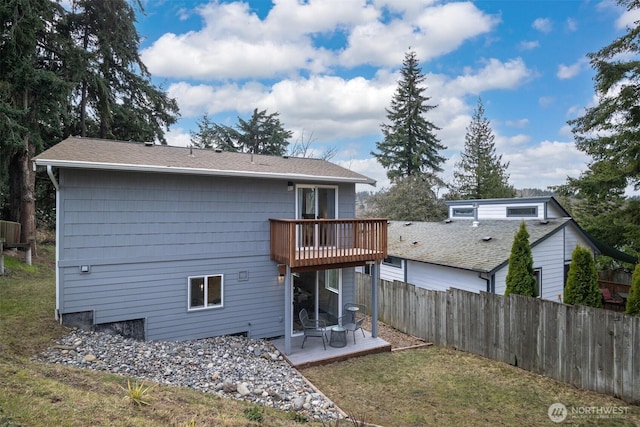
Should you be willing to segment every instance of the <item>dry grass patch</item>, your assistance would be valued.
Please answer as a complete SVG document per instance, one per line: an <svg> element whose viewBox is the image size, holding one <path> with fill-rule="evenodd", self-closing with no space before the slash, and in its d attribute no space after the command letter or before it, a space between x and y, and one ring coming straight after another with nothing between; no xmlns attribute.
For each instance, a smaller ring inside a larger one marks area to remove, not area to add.
<svg viewBox="0 0 640 427"><path fill-rule="evenodd" d="M365 414L366 421L385 426L487 426L506 425L553 426L547 414L548 407L555 402L561 402L569 408L586 406L607 407L628 407L628 414L622 419L573 418L570 425L631 426L640 425L640 408L601 394L576 389L572 386L501 363L470 354L442 348L431 347L421 349L369 356L320 367L305 369L302 373L344 410L350 413Z"/></svg>
<svg viewBox="0 0 640 427"><path fill-rule="evenodd" d="M245 402L220 397L185 388L157 385L147 394L150 404L140 406L132 403L127 392L127 377L112 374L36 362L29 359L54 343L69 331L54 320L55 288L53 247L41 247L33 266L25 266L21 259L6 257L7 276L0 276L0 427L25 426L42 427L128 426L173 426L180 427L215 426L230 427L267 425L272 426L300 426L291 413L261 407L252 411L255 406ZM247 413L261 413L262 423L249 419ZM320 424L306 423L311 426Z"/></svg>

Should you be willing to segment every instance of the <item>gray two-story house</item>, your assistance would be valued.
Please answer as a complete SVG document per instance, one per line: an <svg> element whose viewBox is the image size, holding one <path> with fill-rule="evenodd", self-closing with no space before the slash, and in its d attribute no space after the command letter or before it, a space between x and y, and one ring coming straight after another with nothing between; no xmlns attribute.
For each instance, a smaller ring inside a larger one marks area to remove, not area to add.
<svg viewBox="0 0 640 427"><path fill-rule="evenodd" d="M180 340L241 333L254 338L290 337L300 332L296 319L302 307L331 324L340 316L343 304L354 301L354 267L368 264L376 267L386 256L386 219L355 219L355 184L375 184L372 179L323 160L258 155L75 137L64 140L36 157L35 164L46 168L56 190L56 316L63 324L114 329L147 340Z"/></svg>

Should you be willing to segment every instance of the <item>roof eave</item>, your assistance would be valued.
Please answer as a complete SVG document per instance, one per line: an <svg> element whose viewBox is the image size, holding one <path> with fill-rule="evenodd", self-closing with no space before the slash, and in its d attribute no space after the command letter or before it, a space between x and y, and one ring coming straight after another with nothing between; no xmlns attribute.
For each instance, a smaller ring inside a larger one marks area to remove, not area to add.
<svg viewBox="0 0 640 427"><path fill-rule="evenodd" d="M137 165L113 163L101 163L63 160L41 159L36 158L34 161L37 166L49 166L61 168L93 169L102 170L112 170L136 172L147 172L170 173L193 175L242 177L255 178L280 179L295 179L320 182L367 184L375 186L376 182L375 180L368 178L325 176L310 175L306 174L261 172L247 171L222 170L199 168L191 168L167 166L147 165Z"/></svg>

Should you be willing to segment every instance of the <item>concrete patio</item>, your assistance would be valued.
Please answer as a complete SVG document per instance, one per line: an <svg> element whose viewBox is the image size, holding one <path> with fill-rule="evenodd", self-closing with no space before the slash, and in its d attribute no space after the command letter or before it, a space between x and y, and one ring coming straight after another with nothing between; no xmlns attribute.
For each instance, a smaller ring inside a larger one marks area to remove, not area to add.
<svg viewBox="0 0 640 427"><path fill-rule="evenodd" d="M285 355L285 342L284 338L280 338L271 340L272 344L277 348L291 365L297 368L302 368L346 360L350 358L372 354L391 351L391 344L380 338L373 338L370 332L365 330L365 337L363 337L361 332L357 331L355 335L356 341L354 345L353 333L349 333L347 337L347 345L343 347L333 347L329 345L330 331L327 331L326 350L324 349L321 338L307 338L303 349L301 346L304 338L302 335L291 338L291 354Z"/></svg>

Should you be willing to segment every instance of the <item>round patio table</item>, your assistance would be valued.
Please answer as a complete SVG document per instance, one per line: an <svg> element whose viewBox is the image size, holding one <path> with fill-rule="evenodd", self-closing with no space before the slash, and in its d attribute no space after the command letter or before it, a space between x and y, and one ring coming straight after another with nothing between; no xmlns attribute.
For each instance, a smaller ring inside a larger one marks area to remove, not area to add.
<svg viewBox="0 0 640 427"><path fill-rule="evenodd" d="M339 326L335 326L331 328L329 345L333 347L345 347L347 339L346 334L346 328Z"/></svg>

